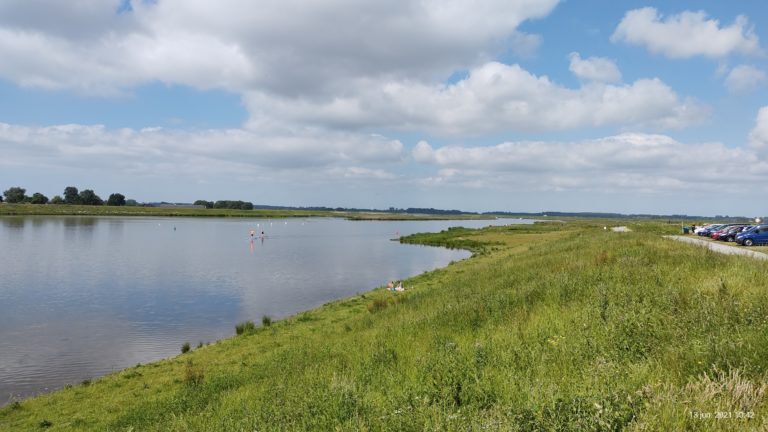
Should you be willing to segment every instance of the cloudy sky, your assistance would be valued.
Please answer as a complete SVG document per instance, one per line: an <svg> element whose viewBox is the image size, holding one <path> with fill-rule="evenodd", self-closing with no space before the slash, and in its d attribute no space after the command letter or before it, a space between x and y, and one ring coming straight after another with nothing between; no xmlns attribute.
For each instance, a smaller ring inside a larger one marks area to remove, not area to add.
<svg viewBox="0 0 768 432"><path fill-rule="evenodd" d="M68 185L93 189L103 196L116 191L141 201L248 200L258 204L310 206L455 208L478 211L595 211L755 216L768 215L768 6L761 0L723 1L393 0L369 3L356 0L111 0L3 0L0 4L0 190L17 185L52 196Z"/></svg>

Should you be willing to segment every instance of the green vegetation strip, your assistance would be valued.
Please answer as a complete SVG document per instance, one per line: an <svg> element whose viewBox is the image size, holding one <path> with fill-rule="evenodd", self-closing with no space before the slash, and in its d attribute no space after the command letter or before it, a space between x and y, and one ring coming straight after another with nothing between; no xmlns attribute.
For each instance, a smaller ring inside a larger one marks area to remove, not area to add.
<svg viewBox="0 0 768 432"><path fill-rule="evenodd" d="M262 209L247 210L233 209L181 208L165 207L123 206L104 206L53 204L40 205L30 204L16 204L2 203L0 207L0 216L49 215L88 216L127 216L172 217L238 217L261 218L308 217L337 217L355 220L454 220L477 219L496 219L492 216L476 215L447 215L413 214L378 212L356 212L294 209L286 210Z"/></svg>
<svg viewBox="0 0 768 432"><path fill-rule="evenodd" d="M403 239L453 247L468 247L476 252L474 257L405 281L406 293L393 293L381 288L280 321L262 320L262 325L240 325L238 336L192 350L173 359L140 366L50 394L10 404L0 410L0 430L120 431L359 430L423 431L428 430L596 431L601 430L765 430L768 410L768 263L715 253L702 248L661 240L659 233L676 233L679 227L651 223L629 224L633 232L615 234L598 223L572 222L565 224L544 224L497 227L474 231L460 229Z"/></svg>

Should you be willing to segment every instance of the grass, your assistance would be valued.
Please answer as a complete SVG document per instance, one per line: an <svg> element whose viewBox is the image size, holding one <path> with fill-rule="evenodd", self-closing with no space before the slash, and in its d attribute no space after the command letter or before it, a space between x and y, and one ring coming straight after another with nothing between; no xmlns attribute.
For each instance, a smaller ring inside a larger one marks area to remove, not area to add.
<svg viewBox="0 0 768 432"><path fill-rule="evenodd" d="M646 431L667 430L763 430L768 423L768 280L768 263L743 257L727 256L689 245L659 239L660 234L676 233L680 228L659 222L626 223L634 231L620 234L603 229L607 222L570 221L566 224L552 223L451 231L418 237L419 241L475 249L474 257L405 281L406 293L393 293L381 288L245 332L180 356L96 379L88 386L76 386L0 409L0 430L39 430L42 420L52 423L51 430L71 431L364 430Z"/></svg>
<svg viewBox="0 0 768 432"><path fill-rule="evenodd" d="M491 216L473 215L437 215L378 212L353 212L309 210L282 210L260 209L248 210L216 209L174 208L130 206L94 206L49 204L43 205L1 203L0 208L0 216L25 215L64 215L87 216L143 216L166 217L241 217L264 218L309 217L339 217L354 220L416 220L495 219Z"/></svg>

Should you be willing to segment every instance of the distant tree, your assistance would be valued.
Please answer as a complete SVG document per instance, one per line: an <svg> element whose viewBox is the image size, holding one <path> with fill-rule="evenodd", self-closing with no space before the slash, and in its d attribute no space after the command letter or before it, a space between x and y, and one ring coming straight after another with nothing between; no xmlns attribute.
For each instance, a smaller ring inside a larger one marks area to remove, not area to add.
<svg viewBox="0 0 768 432"><path fill-rule="evenodd" d="M209 209L214 207L214 203L211 201L202 200L198 200L193 203L195 205L200 205L205 207Z"/></svg>
<svg viewBox="0 0 768 432"><path fill-rule="evenodd" d="M65 202L63 198L59 195L55 195L50 201L51 204L64 204Z"/></svg>
<svg viewBox="0 0 768 432"><path fill-rule="evenodd" d="M81 204L80 196L77 187L69 186L65 188L63 195L64 197L64 202L67 204Z"/></svg>
<svg viewBox="0 0 768 432"><path fill-rule="evenodd" d="M234 209L249 210L253 210L254 206L251 202L246 202L238 200L237 201L225 200L220 200L213 203L213 208L220 209Z"/></svg>
<svg viewBox="0 0 768 432"><path fill-rule="evenodd" d="M26 189L19 187L12 187L2 193L5 197L5 198L8 203L19 203L24 201L26 197L25 195Z"/></svg>
<svg viewBox="0 0 768 432"><path fill-rule="evenodd" d="M87 189L80 192L79 195L80 203L84 205L103 205L103 200L99 196L95 194L93 190Z"/></svg>
<svg viewBox="0 0 768 432"><path fill-rule="evenodd" d="M109 196L109 197L107 201L107 205L110 206L124 206L126 205L126 201L125 196L119 193L114 193Z"/></svg>
<svg viewBox="0 0 768 432"><path fill-rule="evenodd" d="M33 204L47 204L49 200L46 196L41 193L37 192L32 195L30 202Z"/></svg>
<svg viewBox="0 0 768 432"><path fill-rule="evenodd" d="M128 199L127 201L126 199L126 206L137 206L138 204L136 200L132 199Z"/></svg>

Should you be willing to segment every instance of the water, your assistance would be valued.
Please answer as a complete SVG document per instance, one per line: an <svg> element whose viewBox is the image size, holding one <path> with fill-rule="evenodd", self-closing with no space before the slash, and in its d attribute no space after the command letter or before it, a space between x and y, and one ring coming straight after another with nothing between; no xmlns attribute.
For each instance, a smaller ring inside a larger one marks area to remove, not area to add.
<svg viewBox="0 0 768 432"><path fill-rule="evenodd" d="M263 315L280 318L386 284L387 280L402 279L470 256L466 251L400 244L389 240L397 234L442 230L451 226L471 227L530 222L519 220L474 221L349 221L337 219L234 219L107 217L0 217L0 404L97 377L116 370L178 354L183 342L208 342L234 335L234 324L249 319L259 324ZM249 230L257 231L252 242Z"/></svg>

